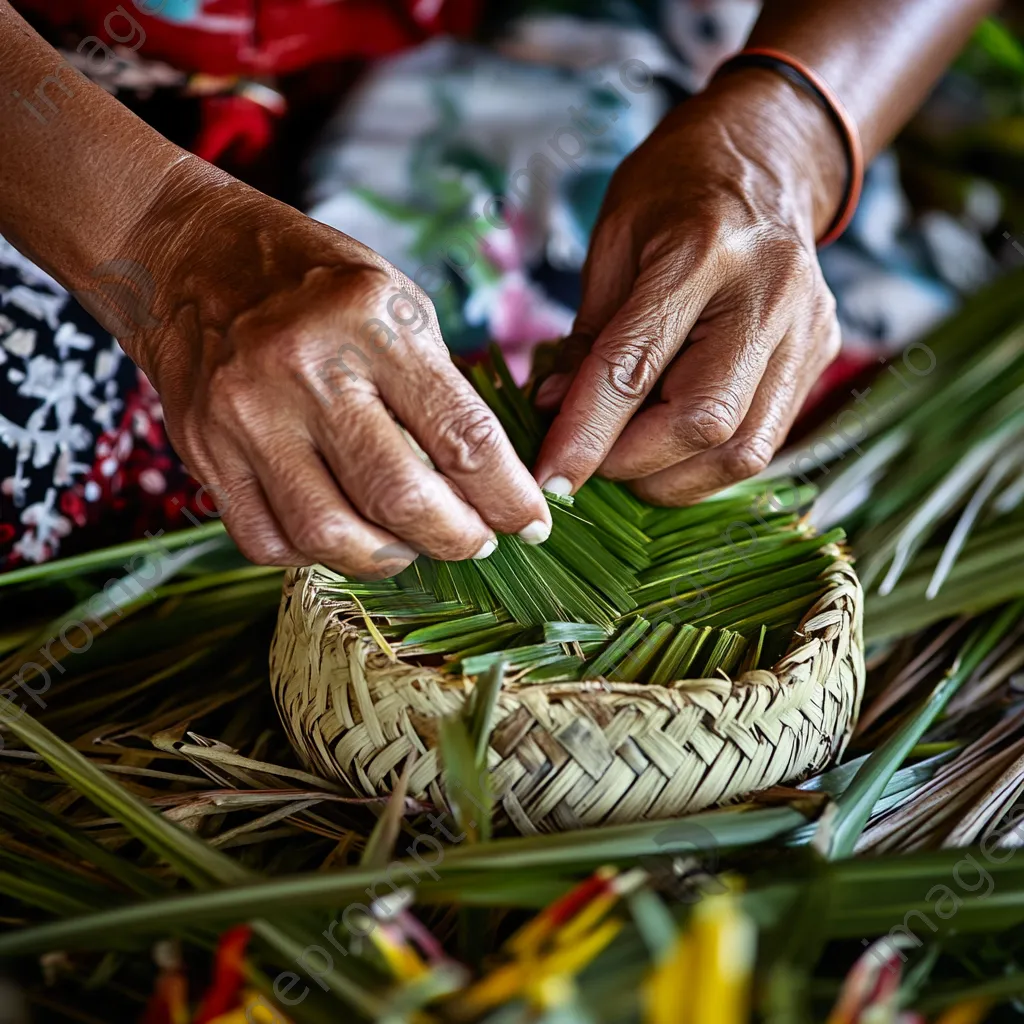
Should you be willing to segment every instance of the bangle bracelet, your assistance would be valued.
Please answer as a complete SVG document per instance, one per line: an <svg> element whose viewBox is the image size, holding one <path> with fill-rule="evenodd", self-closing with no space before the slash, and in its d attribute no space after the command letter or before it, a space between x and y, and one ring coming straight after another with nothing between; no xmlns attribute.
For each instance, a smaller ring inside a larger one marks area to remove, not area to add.
<svg viewBox="0 0 1024 1024"><path fill-rule="evenodd" d="M849 225L856 211L863 187L864 175L864 155L857 125L837 95L820 75L797 58L782 51L766 48L748 48L723 63L715 73L715 77L727 71L753 67L775 71L788 81L813 97L826 111L840 135L847 160L847 176L843 199L835 218L817 244L821 247L827 246L838 239Z"/></svg>

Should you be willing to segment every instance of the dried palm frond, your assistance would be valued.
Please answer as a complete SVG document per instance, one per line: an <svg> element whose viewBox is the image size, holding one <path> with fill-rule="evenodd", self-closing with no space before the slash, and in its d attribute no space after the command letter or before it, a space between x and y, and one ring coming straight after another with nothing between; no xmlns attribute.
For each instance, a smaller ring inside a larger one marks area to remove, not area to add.
<svg viewBox="0 0 1024 1024"><path fill-rule="evenodd" d="M842 524L849 530L866 592L865 633L875 668L857 743L874 749L872 755L824 825L818 843L834 857L865 849L916 849L930 845L967 843L999 823L1024 787L1024 762L1019 764L1020 721L1005 706L1009 680L1019 666L1024 602L1024 363L1024 273L1016 273L981 294L931 336L913 346L823 430L796 453L780 457L779 466L817 464L822 490L811 515L820 526ZM932 780L862 833L883 786L920 741L930 745L956 735L954 755Z"/></svg>

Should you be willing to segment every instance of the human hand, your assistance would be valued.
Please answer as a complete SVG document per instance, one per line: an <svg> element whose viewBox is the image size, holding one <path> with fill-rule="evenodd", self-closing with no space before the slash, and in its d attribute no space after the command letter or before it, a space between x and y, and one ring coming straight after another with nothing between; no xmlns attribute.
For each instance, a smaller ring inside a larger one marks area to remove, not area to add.
<svg viewBox="0 0 1024 1024"><path fill-rule="evenodd" d="M538 458L534 475L547 489L563 493L576 490L593 472L629 482L641 497L656 504L689 504L761 471L784 439L813 383L839 352L840 338L834 300L821 275L814 240L833 218L841 198L846 165L840 138L825 112L781 77L759 69L725 75L707 91L679 106L618 169L604 202L583 273L583 296L572 334L562 347L567 371L548 378L537 393L539 407L559 409Z"/></svg>
<svg viewBox="0 0 1024 1024"><path fill-rule="evenodd" d="M547 538L551 520L544 498L488 407L453 365L428 297L380 256L350 238L211 170L211 181L188 180L167 189L141 225L135 245L158 283L154 322L122 342L161 395L170 439L190 472L217 496L228 529L246 557L260 564L325 564L345 574L374 578L399 572L421 552L447 561L486 556L495 548L494 531L517 533L533 544ZM400 423L437 467L427 466L403 435Z"/></svg>

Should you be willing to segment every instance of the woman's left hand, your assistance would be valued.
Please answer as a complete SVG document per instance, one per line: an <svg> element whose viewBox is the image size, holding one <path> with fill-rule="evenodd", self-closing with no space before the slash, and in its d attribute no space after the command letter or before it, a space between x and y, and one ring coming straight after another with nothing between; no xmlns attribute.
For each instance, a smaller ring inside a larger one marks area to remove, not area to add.
<svg viewBox="0 0 1024 1024"><path fill-rule="evenodd" d="M657 504L689 504L762 470L784 439L814 382L840 350L834 299L824 281L815 252L815 239L836 215L847 170L839 135L823 109L783 79L769 71L745 70L725 75L704 93L679 106L621 166L609 186L583 274L583 296L572 334L562 347L569 371L549 377L538 392L538 406L559 409L534 469L541 486L556 492L574 491L594 473L630 482L640 497Z"/></svg>

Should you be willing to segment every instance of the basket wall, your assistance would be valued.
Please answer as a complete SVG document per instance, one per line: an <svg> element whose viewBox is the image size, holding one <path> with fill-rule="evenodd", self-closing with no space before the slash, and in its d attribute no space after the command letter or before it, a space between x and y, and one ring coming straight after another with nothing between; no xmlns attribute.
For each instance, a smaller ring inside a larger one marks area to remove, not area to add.
<svg viewBox="0 0 1024 1024"><path fill-rule="evenodd" d="M746 673L733 682L724 678L684 680L667 687L599 681L518 685L507 683L499 696L488 758L494 792L508 820L524 834L675 816L735 800L771 785L794 781L824 767L841 753L852 731L863 690L862 591L852 567L840 557L827 575L829 589L807 613L786 655L771 670ZM473 683L404 661L392 662L368 635L356 608L323 593L337 579L314 567L291 571L286 580L270 657L272 686L282 720L301 759L324 776L346 782L356 794L372 796L389 792L409 754L417 752L409 794L445 804L437 740L439 719L460 712Z"/></svg>

